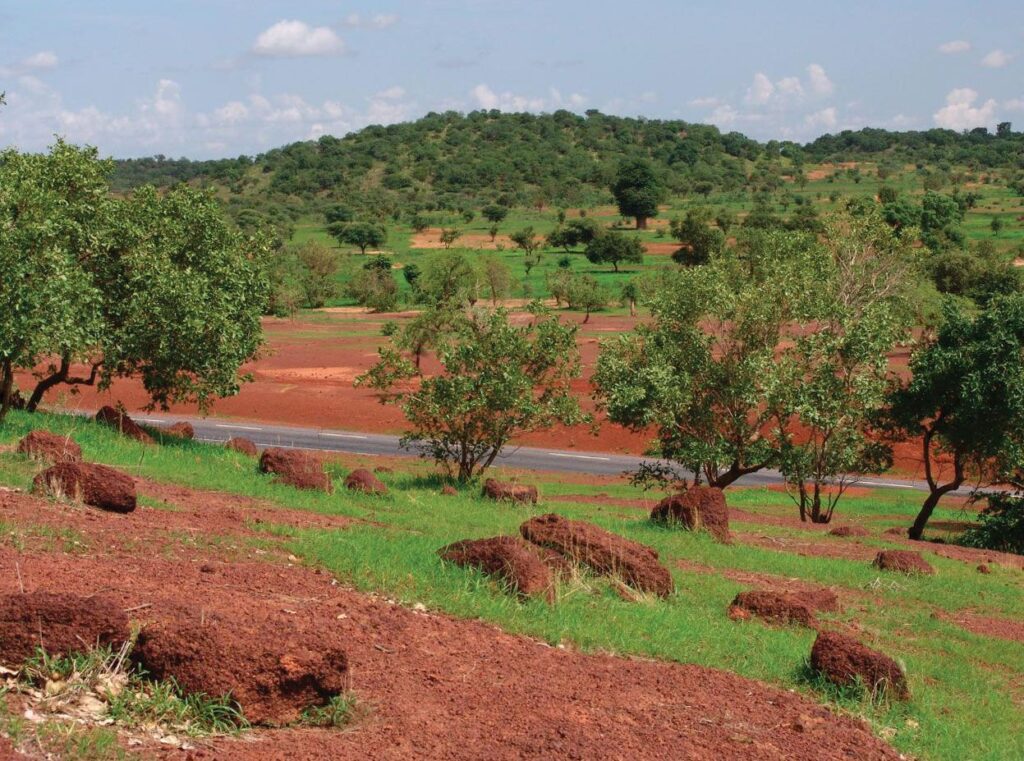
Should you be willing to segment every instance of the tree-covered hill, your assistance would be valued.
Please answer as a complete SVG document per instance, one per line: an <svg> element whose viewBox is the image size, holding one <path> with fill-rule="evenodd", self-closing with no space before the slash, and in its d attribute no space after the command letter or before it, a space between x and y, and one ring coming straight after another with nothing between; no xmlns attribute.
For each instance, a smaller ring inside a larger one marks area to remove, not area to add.
<svg viewBox="0 0 1024 761"><path fill-rule="evenodd" d="M118 161L113 185L121 190L147 183L167 185L182 181L214 183L237 196L263 198L331 199L386 213L394 209L475 207L493 200L510 206L545 205L583 205L608 198L608 184L617 166L626 158L642 157L651 160L673 194L706 193L739 189L748 183L757 162L779 161L783 170L811 162L873 159L895 163L951 163L977 169L1024 169L1024 133L1014 133L1006 123L994 134L980 128L967 133L936 129L920 132L893 132L872 128L824 136L806 145L774 141L759 143L736 132L723 133L716 127L679 121L616 117L589 110L583 117L563 110L550 114L510 114L493 111L431 113L417 121L387 126L371 126L341 138L325 136L316 141L297 142L254 157L201 161L160 157Z"/></svg>

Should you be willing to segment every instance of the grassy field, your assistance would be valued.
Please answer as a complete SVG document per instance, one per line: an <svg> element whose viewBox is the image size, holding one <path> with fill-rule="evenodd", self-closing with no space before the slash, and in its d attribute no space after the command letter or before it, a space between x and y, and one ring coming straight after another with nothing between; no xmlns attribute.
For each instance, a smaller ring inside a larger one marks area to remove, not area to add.
<svg viewBox="0 0 1024 761"><path fill-rule="evenodd" d="M782 190L804 199L821 214L833 210L850 198L875 196L882 185L894 188L902 195L913 197L923 194L922 180L913 167L907 167L883 180L878 179L876 165L866 163L859 166L859 175L829 166L806 166L807 175L815 177L801 187L789 181ZM494 253L508 265L513 277L512 298L548 296L547 277L559 268L559 260L568 255L572 270L592 275L605 287L612 298L609 311L621 311L617 300L625 282L640 273L652 270L672 262L667 254L647 254L643 265L626 265L617 274L608 266L595 266L588 262L580 250L567 255L562 249L544 248L541 261L527 276L520 249L507 248ZM967 212L963 225L964 234L972 241L989 240L1008 258L1019 256L1024 239L1024 200L1003 186L977 184L965 188L982 196L975 207ZM729 209L740 221L752 208L751 195L744 193L715 193L706 198L697 196L673 197L657 218L663 220L684 216L688 208L701 205ZM388 241L383 251L398 265L421 264L432 251L411 248L413 232L404 221L388 223ZM548 208L542 210L515 208L499 226L501 235L507 235L530 225L538 235L547 235L558 223L558 209ZM621 218L608 198L608 205L588 210L587 215L605 225L614 225L627 234L651 243L671 243L673 239L667 228L656 226L644 231L631 230L630 221ZM332 248L338 248L337 242L327 234L324 219L309 217L298 221L292 240L296 245L313 239ZM456 228L468 235L486 236L491 224L479 216L467 224L457 215L436 214L435 225ZM359 252L340 248L350 257L338 280L343 284L363 260ZM452 248L474 256L487 252L460 247L458 241ZM997 235L990 228L993 217L999 218L1004 227ZM331 303L335 306L351 305L356 302L343 296ZM399 275L400 290L407 295L409 287ZM566 210L568 220L578 215L578 210ZM780 205L775 210L781 214L792 213L792 204L785 212Z"/></svg>
<svg viewBox="0 0 1024 761"><path fill-rule="evenodd" d="M977 574L974 565L925 553L938 572L933 578L884 577L866 561L799 554L799 543L809 540L840 549L849 540L811 534L796 526L733 521L739 541L726 547L705 536L655 527L642 510L615 502L642 496L624 484L579 485L540 473L527 476L542 489L543 501L537 509L514 508L483 501L470 486L453 498L438 495L439 482L425 465L411 462L407 471L384 476L392 493L378 498L339 492L332 496L292 490L256 473L253 460L218 447L189 442L146 448L78 418L14 413L0 430L0 445L12 443L34 426L74 435L87 457L154 480L247 495L285 507L371 520L343 530L300 529L282 522L272 528L292 552L362 590L379 592L406 604L420 603L456 616L485 619L511 631L582 649L644 656L721 668L809 694L863 718L900 750L926 759L1011 759L1023 757L1024 667L1020 644L968 632L948 619L961 612L1019 621L1024 615L1024 573L993 565L992 575ZM529 515L552 511L589 521L656 548L674 576L677 592L667 600L648 598L626 603L605 580L584 577L560 588L557 603L518 602L482 575L441 564L435 550L453 540L513 533ZM823 691L808 677L806 661L814 634L808 629L733 622L725 613L729 602L745 585L727 577L738 572L753 572L833 586L840 592L844 611L822 617L828 624L856 627L862 641L895 657L907 667L913 698L908 704L872 703L867 697ZM916 510L920 495L903 491L880 491L842 501L839 520L868 526L874 534L864 541L870 548L889 546L880 532L890 525L905 525ZM736 489L727 493L730 504L756 516L792 516L795 510L784 494L760 489ZM0 484L26 488L38 466L10 452L0 455ZM90 551L75 544L75 536L52 536L53 551ZM33 527L3 525L0 537L11 543ZM934 520L963 520L959 509L939 509ZM771 549L750 543L751 537L770 537ZM603 505L583 501L582 496L608 495ZM335 478L343 474L345 462L329 466Z"/></svg>

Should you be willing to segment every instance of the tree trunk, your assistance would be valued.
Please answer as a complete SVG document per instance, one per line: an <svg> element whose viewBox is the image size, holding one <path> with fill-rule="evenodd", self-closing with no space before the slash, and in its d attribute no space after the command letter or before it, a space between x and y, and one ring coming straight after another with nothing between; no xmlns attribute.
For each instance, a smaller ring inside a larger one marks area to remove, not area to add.
<svg viewBox="0 0 1024 761"><path fill-rule="evenodd" d="M636 215L636 230L647 230L647 216L641 215Z"/></svg>
<svg viewBox="0 0 1024 761"><path fill-rule="evenodd" d="M955 479L954 481L941 486L932 490L922 505L922 507L908 533L909 538L916 540L921 540L925 528L935 508L943 496L949 492L958 489L962 484L962 479Z"/></svg>
<svg viewBox="0 0 1024 761"><path fill-rule="evenodd" d="M4 359L0 368L0 423L3 422L11 406L11 402L13 393L14 376L12 362L8 359Z"/></svg>
<svg viewBox="0 0 1024 761"><path fill-rule="evenodd" d="M637 312L636 305L636 300L629 300L629 311L631 317L636 317Z"/></svg>

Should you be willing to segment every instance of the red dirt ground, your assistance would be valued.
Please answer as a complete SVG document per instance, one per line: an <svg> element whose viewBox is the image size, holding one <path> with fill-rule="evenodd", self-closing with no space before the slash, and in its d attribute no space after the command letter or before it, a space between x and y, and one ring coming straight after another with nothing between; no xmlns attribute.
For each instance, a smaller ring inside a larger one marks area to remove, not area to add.
<svg viewBox="0 0 1024 761"><path fill-rule="evenodd" d="M799 695L712 669L580 653L505 634L486 624L415 611L337 585L328 574L294 565L273 548L273 537L259 536L271 549L256 549L248 540L258 537L246 524L265 508L246 498L222 497L139 482L143 494L168 502L164 510L144 506L129 517L43 501L27 495L0 491L0 517L9 524L70 526L81 533L86 547L74 553L61 553L30 545L21 551L0 547L0 592L51 590L83 595L102 593L119 601L137 623L173 621L181 615L207 612L225 620L267 626L267 637L283 622L336 627L343 635L352 674L352 688L368 713L346 731L287 729L250 732L241 738L206 741L187 757L197 759L306 759L419 758L820 759L895 759L899 756L858 722L839 716ZM186 758L185 752L151 743L132 750L151 758ZM274 509L277 522L311 516ZM176 538L187 525L197 541L184 544Z"/></svg>

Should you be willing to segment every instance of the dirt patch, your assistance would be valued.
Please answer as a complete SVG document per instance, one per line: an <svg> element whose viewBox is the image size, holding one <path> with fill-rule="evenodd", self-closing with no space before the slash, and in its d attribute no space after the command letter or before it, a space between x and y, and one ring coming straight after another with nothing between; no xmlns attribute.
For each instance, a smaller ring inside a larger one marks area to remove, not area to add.
<svg viewBox="0 0 1024 761"><path fill-rule="evenodd" d="M679 494L670 496L661 501L651 512L651 520L659 523L680 524L690 530L705 530L721 543L730 543L729 522L729 512L722 489L697 486Z"/></svg>
<svg viewBox="0 0 1024 761"><path fill-rule="evenodd" d="M60 498L65 497L98 508L118 513L129 513L135 510L137 503L136 486L130 477L110 467L93 463L65 462L54 465L37 475L33 481L33 491L39 494L46 494Z"/></svg>
<svg viewBox="0 0 1024 761"><path fill-rule="evenodd" d="M82 451L79 445L68 436L61 435L41 430L34 430L21 439L17 446L17 451L33 459L54 464L65 462L82 462Z"/></svg>
<svg viewBox="0 0 1024 761"><path fill-rule="evenodd" d="M322 462L316 456L304 451L279 448L268 448L263 451L259 464L260 472L274 474L277 481L299 489L310 490L317 490L330 493L332 489L330 477L324 471Z"/></svg>
<svg viewBox="0 0 1024 761"><path fill-rule="evenodd" d="M797 624L812 628L817 625L813 607L806 601L787 593L764 590L750 590L738 594L730 606L728 615L735 620L742 620L755 616L776 624Z"/></svg>
<svg viewBox="0 0 1024 761"><path fill-rule="evenodd" d="M85 597L66 594L36 591L31 593L8 594L0 597L0 660L9 667L18 667L41 647L50 655L63 655L87 651L100 646L118 647L129 638L128 617L116 601L103 595Z"/></svg>
<svg viewBox="0 0 1024 761"><path fill-rule="evenodd" d="M827 534L837 537L868 537L872 533L862 526L852 525L844 525L831 529Z"/></svg>
<svg viewBox="0 0 1024 761"><path fill-rule="evenodd" d="M934 575L934 569L926 562L921 554L917 552L904 550L885 550L878 552L872 564L881 570L910 574Z"/></svg>
<svg viewBox="0 0 1024 761"><path fill-rule="evenodd" d="M798 578L789 578L779 575L733 569L719 569L706 565L690 561L680 560L675 565L684 570L712 575L719 575L741 584L760 587L803 600L814 610L824 612L836 612L840 610L840 599L835 589L811 583ZM844 596L854 594L851 590L841 589Z"/></svg>
<svg viewBox="0 0 1024 761"><path fill-rule="evenodd" d="M451 247L456 248L467 248L489 250L495 250L500 249L513 250L518 247L507 234L498 234L493 242L489 234L465 233L460 236ZM445 248L444 244L440 241L441 228L429 228L421 232L414 232L410 239L410 248L432 250Z"/></svg>
<svg viewBox="0 0 1024 761"><path fill-rule="evenodd" d="M371 494L386 494L388 491L387 486L382 482L372 473L365 469L356 469L347 476L344 482L346 488L351 491L358 491Z"/></svg>
<svg viewBox="0 0 1024 761"><path fill-rule="evenodd" d="M296 721L308 707L324 705L331 697L346 692L349 683L347 660L340 638L333 626L299 627L294 617L278 615L254 625L247 625L236 617L203 612L188 619L151 625L141 631L133 656L148 673L159 679L174 679L185 691L215 696L230 694L251 724L282 725Z"/></svg>
<svg viewBox="0 0 1024 761"><path fill-rule="evenodd" d="M883 692L903 700L909 699L909 690L904 673L896 662L887 656L863 645L853 638L836 632L827 631L819 633L811 652L811 667L836 685L843 686L853 685L859 681L874 694Z"/></svg>
<svg viewBox="0 0 1024 761"><path fill-rule="evenodd" d="M96 421L113 428L126 437L134 439L144 443L153 443L153 438L137 423L126 413L118 410L111 406L104 406L97 413L95 417Z"/></svg>
<svg viewBox="0 0 1024 761"><path fill-rule="evenodd" d="M539 596L550 602L554 601L554 578L551 570L541 558L537 547L517 537L500 536L487 539L465 540L453 543L437 551L441 558L456 565L474 567L503 581L522 597Z"/></svg>
<svg viewBox="0 0 1024 761"><path fill-rule="evenodd" d="M961 611L950 617L953 622L970 632L981 635L1017 642L1024 642L1024 622L1020 621L986 616L975 614L969 611Z"/></svg>
<svg viewBox="0 0 1024 761"><path fill-rule="evenodd" d="M493 500L514 502L537 505L539 495L536 486L499 481L489 477L485 482L482 491L483 496Z"/></svg>
<svg viewBox="0 0 1024 761"><path fill-rule="evenodd" d="M570 560L587 566L598 573L618 576L635 589L665 597L671 594L674 588L671 573L659 562L657 552L651 548L616 535L588 522L570 520L555 514L547 514L527 521L521 525L520 530L523 537L536 545L554 550Z"/></svg>
<svg viewBox="0 0 1024 761"><path fill-rule="evenodd" d="M681 244L674 242L654 242L644 241L643 245L646 253L654 255L672 255L679 249Z"/></svg>
<svg viewBox="0 0 1024 761"><path fill-rule="evenodd" d="M172 554L137 551L136 542L150 543L152 527L187 519L201 535L217 534L237 506L228 501L207 502L213 493L195 492L179 511L140 509L129 527L108 513L76 511L18 494L0 493L3 518L25 520L47 513L82 530L103 550L97 556L19 552L0 546L0 591L17 592L16 562L27 590L58 589L78 595L109 594L141 624L166 625L205 614L238 631L280 617L312 627L331 627L344 642L350 665L351 688L372 713L350 731L276 729L204 742L193 754L197 757L244 761L365 758L504 759L607 756L609 747L621 758L760 759L897 759L897 754L856 721L838 716L808 698L714 669L581 653L502 633L489 624L416 612L335 584L329 574L276 563L225 560L219 550L178 548ZM148 757L182 758L181 752L149 744L132 750ZM301 518L303 513L280 509L279 522ZM168 498L185 491L168 486Z"/></svg>

